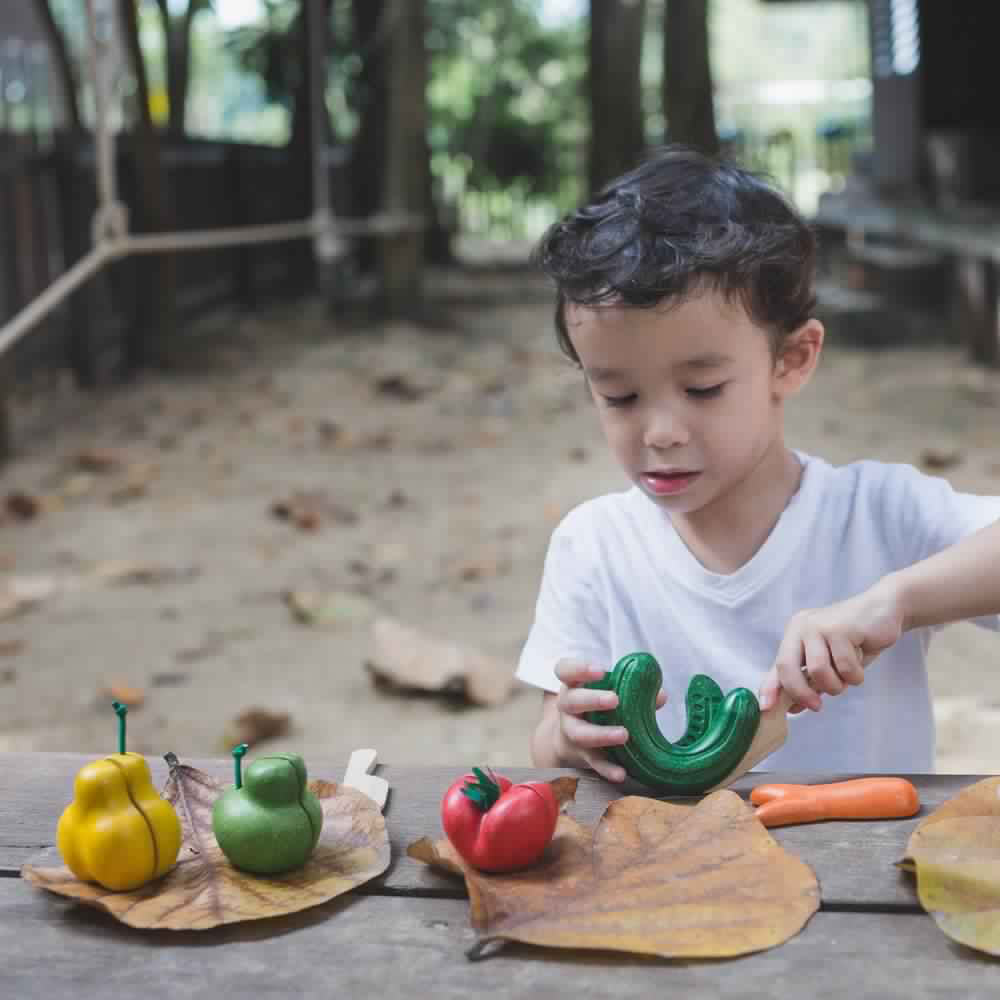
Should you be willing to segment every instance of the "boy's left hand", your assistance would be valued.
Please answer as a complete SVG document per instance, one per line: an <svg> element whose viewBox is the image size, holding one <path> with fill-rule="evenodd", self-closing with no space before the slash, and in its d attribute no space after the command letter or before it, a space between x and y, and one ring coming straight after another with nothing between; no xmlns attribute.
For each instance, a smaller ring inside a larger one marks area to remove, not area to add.
<svg viewBox="0 0 1000 1000"><path fill-rule="evenodd" d="M789 621L774 664L765 677L758 696L761 709L766 710L777 702L779 690L783 688L795 702L789 711L821 710L822 694L839 695L849 686L861 685L864 667L883 651L893 645L902 635L904 617L898 596L888 580L883 580L862 593L824 608L798 612Z"/></svg>

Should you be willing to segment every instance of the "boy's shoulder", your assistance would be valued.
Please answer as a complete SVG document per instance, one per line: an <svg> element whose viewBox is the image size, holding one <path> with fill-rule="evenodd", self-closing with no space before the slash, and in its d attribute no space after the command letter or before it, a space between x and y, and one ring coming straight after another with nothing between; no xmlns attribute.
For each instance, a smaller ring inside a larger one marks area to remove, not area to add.
<svg viewBox="0 0 1000 1000"><path fill-rule="evenodd" d="M946 479L926 473L910 463L885 461L872 459L861 459L838 465L834 465L820 458L799 453L807 468L823 479L823 494L828 497L842 498L855 502L862 499L877 500L882 502L911 497L925 493L933 494L951 488Z"/></svg>
<svg viewBox="0 0 1000 1000"><path fill-rule="evenodd" d="M570 538L584 536L592 532L605 530L609 524L631 522L643 516L645 506L642 502L643 498L638 488L634 486L625 490L599 495L583 501L568 510L562 517L553 532L553 537L565 537Z"/></svg>

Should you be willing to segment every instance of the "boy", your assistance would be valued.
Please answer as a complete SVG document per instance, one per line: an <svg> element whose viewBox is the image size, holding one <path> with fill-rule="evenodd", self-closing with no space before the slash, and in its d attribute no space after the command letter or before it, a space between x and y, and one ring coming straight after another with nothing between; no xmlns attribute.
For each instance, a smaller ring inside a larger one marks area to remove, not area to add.
<svg viewBox="0 0 1000 1000"><path fill-rule="evenodd" d="M518 677L546 691L532 749L536 766L588 766L613 782L626 777L601 749L628 740L625 729L591 725L583 713L614 706L617 695L583 688L628 652L650 651L665 672L656 718L668 740L684 731L684 695L691 675L708 672L725 691L741 685L757 691L763 710L774 704L782 687L794 700L787 743L758 766L762 768L840 773L933 771L934 729L925 658L934 627L965 618L1000 628L1000 498L962 494L909 466L864 461L837 468L785 446L783 402L807 386L818 362L825 332L813 312L814 238L782 196L749 173L675 145L609 185L592 202L546 232L535 255L557 286L556 327L561 347L583 372L609 446L634 485L629 491L590 500L569 513L554 531L547 555L534 621L520 659Z"/></svg>

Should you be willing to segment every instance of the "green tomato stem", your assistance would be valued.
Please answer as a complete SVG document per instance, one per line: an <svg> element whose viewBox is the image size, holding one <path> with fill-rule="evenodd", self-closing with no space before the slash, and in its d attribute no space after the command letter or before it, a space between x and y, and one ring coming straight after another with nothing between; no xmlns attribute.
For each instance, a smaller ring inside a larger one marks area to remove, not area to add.
<svg viewBox="0 0 1000 1000"><path fill-rule="evenodd" d="M128 710L127 706L115 700L112 706L118 717L119 723L119 754L125 754L126 750L126 717Z"/></svg>
<svg viewBox="0 0 1000 1000"><path fill-rule="evenodd" d="M232 753L234 760L235 788L240 790L243 784L242 777L241 761L248 749L248 743L242 743L233 748Z"/></svg>

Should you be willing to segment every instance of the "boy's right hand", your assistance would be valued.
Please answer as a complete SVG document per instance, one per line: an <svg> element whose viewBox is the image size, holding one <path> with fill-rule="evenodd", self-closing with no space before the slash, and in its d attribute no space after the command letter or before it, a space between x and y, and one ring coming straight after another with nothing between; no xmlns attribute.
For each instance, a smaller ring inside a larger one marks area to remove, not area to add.
<svg viewBox="0 0 1000 1000"><path fill-rule="evenodd" d="M554 702L556 715L554 736L556 757L566 764L589 766L607 780L618 783L625 781L626 773L623 768L609 760L602 748L625 744L630 737L625 727L597 725L586 720L585 714L594 711L605 711L615 708L620 701L614 692L589 689L582 685L602 679L607 672L604 668L577 660L565 659L556 664L555 673L562 685ZM660 690L655 707L660 708L666 701L666 694Z"/></svg>

